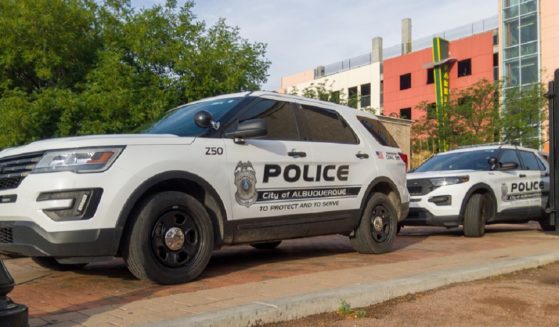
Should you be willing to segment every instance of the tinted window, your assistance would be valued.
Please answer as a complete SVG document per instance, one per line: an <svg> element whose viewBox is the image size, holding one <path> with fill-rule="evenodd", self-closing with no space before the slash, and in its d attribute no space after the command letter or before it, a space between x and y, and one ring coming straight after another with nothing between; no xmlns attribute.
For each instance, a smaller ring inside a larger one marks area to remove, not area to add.
<svg viewBox="0 0 559 327"><path fill-rule="evenodd" d="M252 119L265 119L267 123L268 134L262 139L281 140L299 140L299 136L294 111L294 105L290 103L271 100L263 100L256 103L243 113L239 119L239 122Z"/></svg>
<svg viewBox="0 0 559 327"><path fill-rule="evenodd" d="M485 150L481 150L458 152L453 152L440 154L430 158L414 171L416 172L437 171L460 170L490 170L489 158L496 156L497 153L497 149L487 149Z"/></svg>
<svg viewBox="0 0 559 327"><path fill-rule="evenodd" d="M191 104L180 107L170 112L162 119L144 131L144 133L151 134L172 134L180 136L202 136L208 129L198 127L194 122L194 115L200 111L204 110L212 114L214 121L218 121L229 111L235 108L234 107L245 98L229 98L205 101Z"/></svg>
<svg viewBox="0 0 559 327"><path fill-rule="evenodd" d="M502 163L508 163L512 162L517 164L520 169L521 165L517 155L517 151L510 149L503 149L500 155L499 162Z"/></svg>
<svg viewBox="0 0 559 327"><path fill-rule="evenodd" d="M525 170L541 170L539 165L538 160L534 154L530 152L526 151L518 151L518 152L520 156Z"/></svg>
<svg viewBox="0 0 559 327"><path fill-rule="evenodd" d="M310 141L321 142L338 143L355 144L359 143L355 135L347 123L338 115L336 111L311 106L303 105L302 114L306 122L307 128L306 133Z"/></svg>
<svg viewBox="0 0 559 327"><path fill-rule="evenodd" d="M380 121L368 118L362 117L358 117L359 120L363 125L369 132L377 142L384 146L394 147L398 148L399 146L388 131Z"/></svg>

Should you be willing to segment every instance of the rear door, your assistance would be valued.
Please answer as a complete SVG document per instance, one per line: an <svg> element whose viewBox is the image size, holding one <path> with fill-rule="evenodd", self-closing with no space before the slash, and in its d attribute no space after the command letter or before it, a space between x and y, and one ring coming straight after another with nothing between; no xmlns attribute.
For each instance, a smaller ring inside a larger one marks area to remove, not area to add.
<svg viewBox="0 0 559 327"><path fill-rule="evenodd" d="M524 176L524 180L520 186L522 188L524 196L530 201L530 205L534 208L534 218L541 216L541 210L544 210L547 204L547 196L549 189L549 175L546 168L537 156L533 152L522 150L518 151L521 160L523 168L520 173Z"/></svg>
<svg viewBox="0 0 559 327"><path fill-rule="evenodd" d="M318 196L313 204L317 212L344 211L350 215L355 215L360 206L360 196L364 191L363 186L367 172L376 169L372 163L373 157L365 143L361 141L348 123L336 111L316 106L303 104L300 108L298 117L300 122L302 137L311 144L314 157L316 170L314 190Z"/></svg>

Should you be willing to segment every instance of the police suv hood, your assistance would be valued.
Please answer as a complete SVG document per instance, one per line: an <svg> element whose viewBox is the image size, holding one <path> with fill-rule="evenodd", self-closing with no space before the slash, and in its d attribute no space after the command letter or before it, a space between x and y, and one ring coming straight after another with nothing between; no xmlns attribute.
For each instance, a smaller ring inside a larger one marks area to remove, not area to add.
<svg viewBox="0 0 559 327"><path fill-rule="evenodd" d="M10 148L0 151L0 158L27 153L37 152L49 150L78 148L89 147L140 145L188 145L194 143L195 137L179 137L175 135L165 134L122 134L120 135L95 135L75 137L49 139L35 142L23 146Z"/></svg>
<svg viewBox="0 0 559 327"><path fill-rule="evenodd" d="M439 171L417 172L407 173L407 180L434 178L448 177L457 176L469 175L473 173L484 172L487 171L465 170L447 170L443 171Z"/></svg>

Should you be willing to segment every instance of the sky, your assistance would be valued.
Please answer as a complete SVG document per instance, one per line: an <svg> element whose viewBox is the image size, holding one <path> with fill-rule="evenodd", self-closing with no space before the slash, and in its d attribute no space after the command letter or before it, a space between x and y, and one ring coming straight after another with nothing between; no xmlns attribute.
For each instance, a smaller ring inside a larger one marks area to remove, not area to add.
<svg viewBox="0 0 559 327"><path fill-rule="evenodd" d="M326 65L370 52L372 38L378 36L383 37L383 46L387 47L399 44L401 36L401 19L412 18L412 38L417 39L493 16L497 15L498 0L307 0L197 0L193 11L199 20L203 20L210 26L220 18L225 18L228 25L239 27L241 36L252 42L262 42L267 44L267 59L271 61L268 80L261 88L265 90L277 90L280 86L282 76L290 75L322 65ZM132 0L132 5L137 8L150 7L155 4L162 4L166 0ZM181 5L185 0L177 0Z"/></svg>

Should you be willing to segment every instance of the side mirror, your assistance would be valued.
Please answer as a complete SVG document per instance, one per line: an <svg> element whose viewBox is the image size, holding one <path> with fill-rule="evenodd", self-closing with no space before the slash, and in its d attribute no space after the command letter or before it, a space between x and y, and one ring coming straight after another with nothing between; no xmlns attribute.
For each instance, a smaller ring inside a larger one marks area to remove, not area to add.
<svg viewBox="0 0 559 327"><path fill-rule="evenodd" d="M232 131L225 133L225 137L239 139L252 138L266 136L267 134L267 122L263 119L253 119L251 120L247 120L239 123L236 129Z"/></svg>
<svg viewBox="0 0 559 327"><path fill-rule="evenodd" d="M502 163L500 167L500 170L505 170L503 171L510 170L516 170L518 168L518 164L514 162L505 162L507 163Z"/></svg>
<svg viewBox="0 0 559 327"><path fill-rule="evenodd" d="M196 125L201 128L207 128L211 127L216 130L219 129L219 122L215 122L214 123L212 114L203 110L195 114L194 119Z"/></svg>
<svg viewBox="0 0 559 327"><path fill-rule="evenodd" d="M495 157L490 157L488 160L488 162L491 168L489 169L494 170L498 167L498 159Z"/></svg>

